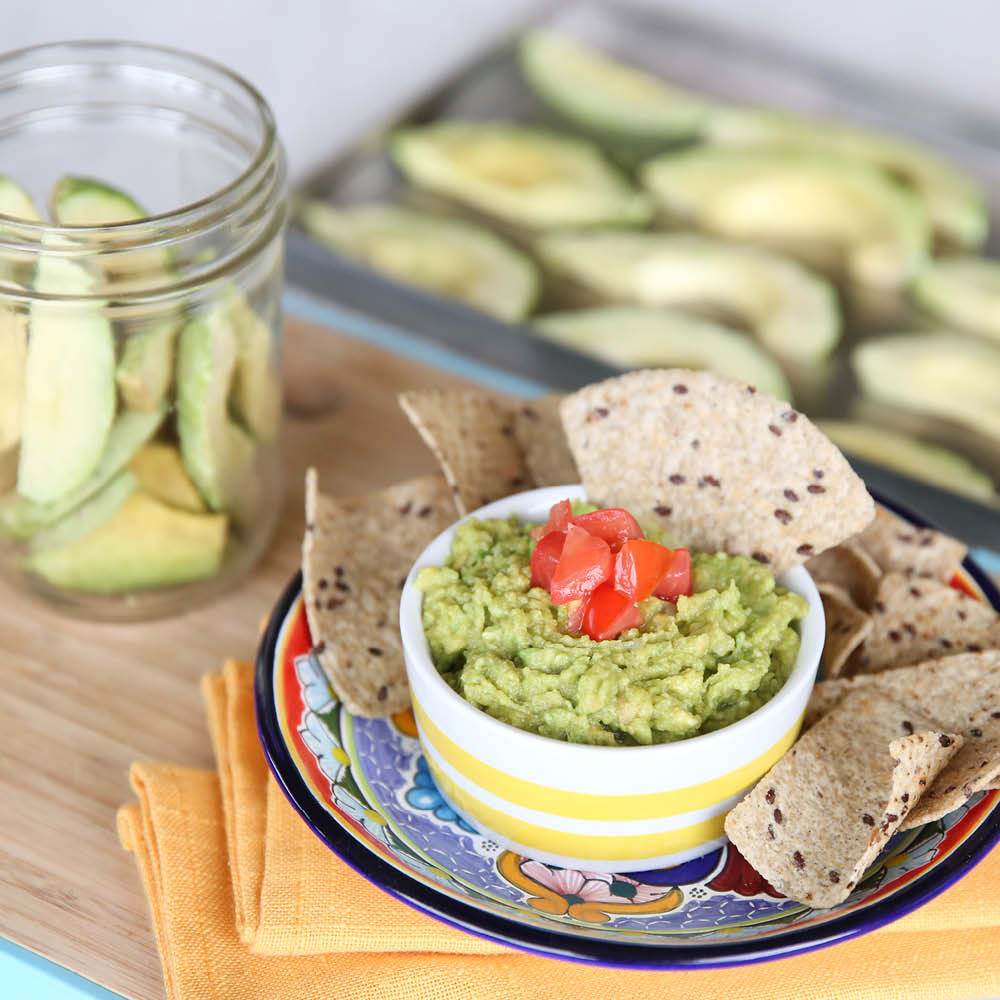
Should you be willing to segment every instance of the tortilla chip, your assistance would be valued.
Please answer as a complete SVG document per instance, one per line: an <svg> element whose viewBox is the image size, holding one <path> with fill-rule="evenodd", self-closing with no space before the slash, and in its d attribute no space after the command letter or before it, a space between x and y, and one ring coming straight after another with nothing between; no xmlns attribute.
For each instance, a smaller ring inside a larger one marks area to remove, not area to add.
<svg viewBox="0 0 1000 1000"><path fill-rule="evenodd" d="M401 587L415 559L431 540L452 522L454 515L449 489L441 476L419 477L362 497L332 498L319 492L316 470L308 469L306 477L306 526L303 544L303 594L315 654L339 700L354 714L367 717L385 716L408 708L410 703L399 630L398 609Z"/></svg>
<svg viewBox="0 0 1000 1000"><path fill-rule="evenodd" d="M821 656L821 664L824 678L835 678L839 676L847 659L871 631L872 619L868 614L855 606L849 599L844 601L843 592L837 585L819 584L819 589L826 621L826 637Z"/></svg>
<svg viewBox="0 0 1000 1000"><path fill-rule="evenodd" d="M820 682L815 687L807 707L804 728L811 725L853 691L878 691L933 721L938 728L963 735L965 744L940 773L916 807L909 813L901 828L907 829L935 820L959 807L978 792L995 787L1000 778L1000 650L989 650L979 653L963 653L879 673Z"/></svg>
<svg viewBox="0 0 1000 1000"><path fill-rule="evenodd" d="M846 898L941 769L962 746L962 736L939 732L930 720L913 716L911 710L878 693L854 692L811 728L726 817L725 832L753 867L782 894L817 908L835 906Z"/></svg>
<svg viewBox="0 0 1000 1000"><path fill-rule="evenodd" d="M745 384L704 371L659 369L631 372L585 388L567 397L561 407L562 422L589 498L597 504L626 507L639 519L655 519L692 548L754 556L778 574L861 531L874 515L874 502L841 453L808 419L784 403Z"/></svg>
<svg viewBox="0 0 1000 1000"><path fill-rule="evenodd" d="M836 584L848 593L852 602L859 608L866 609L871 606L882 572L880 566L868 552L854 540L847 540L808 560L806 567L816 583L824 582Z"/></svg>
<svg viewBox="0 0 1000 1000"><path fill-rule="evenodd" d="M920 528L882 507L878 507L875 518L860 534L857 540L874 558L883 571L932 578L947 584L967 554L969 548L961 541L933 529Z"/></svg>
<svg viewBox="0 0 1000 1000"><path fill-rule="evenodd" d="M523 450L528 470L536 487L579 483L579 475L563 429L559 414L560 403L565 397L561 394L551 394L526 401L515 409L515 431L517 440Z"/></svg>
<svg viewBox="0 0 1000 1000"><path fill-rule="evenodd" d="M426 389L403 392L399 397L400 405L438 460L452 489L454 504L461 516L494 501L529 488L533 485L522 450L516 441L512 408L501 403L493 396L483 391Z"/></svg>
<svg viewBox="0 0 1000 1000"><path fill-rule="evenodd" d="M908 577L898 573L887 573L880 582L872 609L873 628L848 665L849 673L872 673L929 659L935 659L965 650L975 652L1000 646L1000 615L987 603L977 600L954 588L930 579Z"/></svg>

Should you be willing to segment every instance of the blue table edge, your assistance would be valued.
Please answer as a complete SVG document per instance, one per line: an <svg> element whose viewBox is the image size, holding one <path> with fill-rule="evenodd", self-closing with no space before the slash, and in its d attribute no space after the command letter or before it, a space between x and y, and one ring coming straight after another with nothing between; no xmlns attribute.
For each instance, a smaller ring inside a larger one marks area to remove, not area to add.
<svg viewBox="0 0 1000 1000"><path fill-rule="evenodd" d="M495 390L521 396L536 396L548 391L546 385L512 375L410 334L403 330L377 322L361 314L340 308L292 286L286 288L283 297L284 314L332 329L385 350L486 386ZM35 996L53 1000L126 1000L122 995L101 986L92 980L5 938L0 936L0 980L13 996ZM988 572L1000 575L1000 554L984 549L973 549L970 555Z"/></svg>

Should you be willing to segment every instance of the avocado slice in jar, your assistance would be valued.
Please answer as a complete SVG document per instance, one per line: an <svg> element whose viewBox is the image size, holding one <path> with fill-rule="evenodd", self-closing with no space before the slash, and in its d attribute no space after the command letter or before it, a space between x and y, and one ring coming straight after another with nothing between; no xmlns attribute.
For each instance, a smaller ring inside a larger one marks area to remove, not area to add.
<svg viewBox="0 0 1000 1000"><path fill-rule="evenodd" d="M459 220L440 217L385 203L370 203L341 208L319 200L307 200L301 204L298 215L307 231L317 239L346 256L363 262L375 271L403 283L419 287L459 301L508 322L518 322L531 312L539 293L538 271L528 257L483 227Z"/></svg>
<svg viewBox="0 0 1000 1000"><path fill-rule="evenodd" d="M224 307L227 318L234 328L236 340L236 356L230 393L230 408L256 441L271 442L276 438L279 426L282 400L280 382L274 360L275 346L271 328L251 306L245 296L235 291Z"/></svg>
<svg viewBox="0 0 1000 1000"><path fill-rule="evenodd" d="M750 147L700 146L691 150L657 157L642 166L641 179L668 215L723 237L768 245L810 260L818 258L829 264L832 257L853 281L881 287L896 287L909 281L926 264L931 236L925 208L920 198L868 164L847 158L790 147Z"/></svg>
<svg viewBox="0 0 1000 1000"><path fill-rule="evenodd" d="M808 365L827 357L840 337L840 317L835 293L830 283L808 271L798 263L762 249L689 233L570 232L544 235L535 245L541 261L551 270L590 288L606 299L659 307L711 307L738 318L749 327L763 346L782 359Z"/></svg>
<svg viewBox="0 0 1000 1000"><path fill-rule="evenodd" d="M115 356L111 324L104 314L105 303L84 301L93 291L93 279L79 263L51 254L42 254L36 270L35 290L57 296L80 297L80 301L36 300L30 307L28 344L24 367L24 392L22 408L22 431L16 491L23 497L38 503L50 503L78 488L94 470L104 450L116 407L114 374Z"/></svg>
<svg viewBox="0 0 1000 1000"><path fill-rule="evenodd" d="M753 108L719 107L707 118L703 128L704 137L714 143L739 146L794 144L867 162L909 185L925 202L933 229L942 240L957 247L976 248L986 240L988 215L985 193L979 181L967 170L915 142L845 122L800 116L788 112Z"/></svg>
<svg viewBox="0 0 1000 1000"><path fill-rule="evenodd" d="M533 326L545 338L596 357L623 368L678 367L711 370L746 382L781 399L791 400L791 389L780 367L745 334L716 323L675 310L622 306L607 306L548 314L535 318Z"/></svg>
<svg viewBox="0 0 1000 1000"><path fill-rule="evenodd" d="M846 420L818 420L816 425L841 449L859 457L895 470L916 479L989 503L997 498L996 489L990 477L961 455L949 449L922 441L897 431L866 423Z"/></svg>
<svg viewBox="0 0 1000 1000"><path fill-rule="evenodd" d="M128 468L137 477L140 488L154 498L170 506L193 513L204 513L207 509L204 501L185 469L178 449L172 445L160 442L152 442L139 449L129 463Z"/></svg>
<svg viewBox="0 0 1000 1000"><path fill-rule="evenodd" d="M629 180L607 161L596 146L583 140L512 122L448 120L401 129L393 137L390 150L397 165L411 182L452 198L486 214L527 229L544 229L562 226L609 224L640 227L649 221L654 209L647 194L634 189Z"/></svg>
<svg viewBox="0 0 1000 1000"><path fill-rule="evenodd" d="M922 309L942 321L991 339L1000 342L1000 261L974 256L956 256L937 259L931 262L916 278L911 289L913 297Z"/></svg>
<svg viewBox="0 0 1000 1000"><path fill-rule="evenodd" d="M54 586L96 593L113 594L134 590L185 583L214 575L221 566L227 535L227 516L220 514L192 514L166 505L134 488L123 504L93 530L75 540L30 554L24 562L24 568L37 574Z"/></svg>
<svg viewBox="0 0 1000 1000"><path fill-rule="evenodd" d="M555 32L539 29L527 34L519 44L519 57L522 74L543 100L566 118L594 131L641 141L674 141L695 136L709 109L708 99L669 84L653 74L621 62L602 52Z"/></svg>
<svg viewBox="0 0 1000 1000"><path fill-rule="evenodd" d="M948 332L929 332L893 335L861 342L852 353L852 366L864 394L882 402L918 413L949 420L1000 441L1000 348L985 341Z"/></svg>

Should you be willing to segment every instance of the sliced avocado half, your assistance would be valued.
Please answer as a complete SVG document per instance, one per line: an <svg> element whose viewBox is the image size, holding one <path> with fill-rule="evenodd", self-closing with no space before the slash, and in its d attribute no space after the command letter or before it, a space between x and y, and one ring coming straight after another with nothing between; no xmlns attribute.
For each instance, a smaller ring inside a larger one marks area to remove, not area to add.
<svg viewBox="0 0 1000 1000"><path fill-rule="evenodd" d="M402 129L394 135L390 149L398 166L411 182L450 197L514 225L532 229L544 229L562 226L610 224L643 226L651 217L653 209L649 196L639 191L601 155L597 147L583 140L511 122L450 120Z"/></svg>
<svg viewBox="0 0 1000 1000"><path fill-rule="evenodd" d="M623 63L595 49L555 32L539 29L526 34L519 46L520 65L525 78L545 101L568 119L593 130L630 139L671 141L691 137L696 133L707 112L708 102L694 93L670 85L656 75Z"/></svg>
<svg viewBox="0 0 1000 1000"><path fill-rule="evenodd" d="M606 307L554 313L536 318L533 325L544 337L624 368L659 367L684 367L709 370L741 380L784 400L791 399L791 389L780 367L746 335L727 327L674 310L621 306Z"/></svg>
<svg viewBox="0 0 1000 1000"><path fill-rule="evenodd" d="M876 400L913 411L950 420L1000 441L1000 349L987 342L951 333L930 332L894 335L862 342L852 353L852 364L863 392Z"/></svg>
<svg viewBox="0 0 1000 1000"><path fill-rule="evenodd" d="M795 144L864 161L903 181L917 192L925 202L933 228L943 240L957 247L974 248L983 244L987 234L988 214L984 190L978 180L963 168L916 143L844 122L798 116L790 113L764 109L728 107L715 109L704 125L704 135L712 142L742 146L765 144Z"/></svg>
<svg viewBox="0 0 1000 1000"><path fill-rule="evenodd" d="M169 507L139 490L133 490L124 503L95 529L77 540L28 555L23 566L58 587L107 594L184 583L213 575L221 566L227 534L226 515L192 514Z"/></svg>
<svg viewBox="0 0 1000 1000"><path fill-rule="evenodd" d="M913 296L920 306L941 321L958 326L1000 342L1000 261L974 256L957 256L934 260L918 275L912 286Z"/></svg>
<svg viewBox="0 0 1000 1000"><path fill-rule="evenodd" d="M995 487L990 477L962 456L952 450L924 442L900 432L861 422L834 420L819 420L816 424L838 447L859 457L890 468L909 476L976 499L989 502L997 498Z"/></svg>
<svg viewBox="0 0 1000 1000"><path fill-rule="evenodd" d="M78 488L93 471L102 454L115 411L114 354L113 332L102 302L70 302L38 300L31 305L27 354L25 359L22 429L17 488L22 497L40 503L52 502ZM35 284L38 291L59 296L87 296L92 293L93 279L78 263L53 255L43 255L38 264Z"/></svg>
<svg viewBox="0 0 1000 1000"><path fill-rule="evenodd" d="M705 146L652 159L641 170L642 180L668 214L716 234L735 239L765 243L807 258L833 251L850 277L862 284L893 287L906 283L924 265L929 251L930 231L923 201L877 169L857 160L790 147L745 147Z"/></svg>
<svg viewBox="0 0 1000 1000"><path fill-rule="evenodd" d="M115 420L107 436L103 451L94 469L83 483L52 501L40 503L22 498L15 498L0 504L0 532L19 538L27 538L64 517L99 491L126 466L135 454L157 431L165 418L167 410L166 404L161 404L156 410L148 412L125 410Z"/></svg>
<svg viewBox="0 0 1000 1000"><path fill-rule="evenodd" d="M253 441L228 415L228 398L238 352L237 335L225 304L219 304L202 316L188 322L180 333L177 355L177 425L181 454L187 471L211 509L218 511L230 510L246 501L247 491L252 487L254 450Z"/></svg>
<svg viewBox="0 0 1000 1000"><path fill-rule="evenodd" d="M518 322L531 312L540 290L536 267L526 256L483 227L383 203L370 203L342 209L320 200L306 200L300 207L299 216L308 233L342 254L361 261L378 272L396 280L452 298L508 322Z"/></svg>
<svg viewBox="0 0 1000 1000"><path fill-rule="evenodd" d="M589 287L605 298L648 306L710 306L736 316L752 330L761 344L781 358L808 365L827 356L840 338L840 316L833 287L795 262L762 249L693 234L675 233L580 232L548 234L535 244L541 261L555 272Z"/></svg>

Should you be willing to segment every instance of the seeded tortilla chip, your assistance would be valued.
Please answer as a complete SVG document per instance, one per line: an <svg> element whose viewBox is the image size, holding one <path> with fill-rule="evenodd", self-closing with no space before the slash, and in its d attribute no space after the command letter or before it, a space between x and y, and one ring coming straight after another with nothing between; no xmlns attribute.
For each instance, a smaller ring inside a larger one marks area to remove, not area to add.
<svg viewBox="0 0 1000 1000"><path fill-rule="evenodd" d="M527 401L515 408L515 430L517 439L524 453L527 467L535 486L540 487L579 483L579 475L563 429L559 414L559 406L565 395L559 394L550 394Z"/></svg>
<svg viewBox="0 0 1000 1000"><path fill-rule="evenodd" d="M399 397L400 405L438 460L452 490L455 507L462 516L488 503L531 487L532 483L523 453L515 437L513 410L486 392L474 390L446 390L429 389L404 392Z"/></svg>
<svg viewBox="0 0 1000 1000"><path fill-rule="evenodd" d="M752 866L780 892L791 898L819 909L843 902L935 777L961 747L962 736L940 732L929 719L913 715L911 710L876 692L851 692L836 708L815 724L726 817L725 832Z"/></svg>
<svg viewBox="0 0 1000 1000"><path fill-rule="evenodd" d="M875 513L873 501L841 453L806 417L770 396L740 382L709 373L677 369L634 371L587 387L567 397L561 407L563 426L589 497L594 503L625 507L640 519L655 519L692 548L754 556L779 574L862 530Z"/></svg>
<svg viewBox="0 0 1000 1000"><path fill-rule="evenodd" d="M836 584L850 595L850 599L858 608L865 609L871 606L882 570L872 556L854 540L848 540L827 550L807 561L806 567L817 584L824 583Z"/></svg>
<svg viewBox="0 0 1000 1000"><path fill-rule="evenodd" d="M949 582L968 552L967 546L959 540L933 529L919 528L883 507L878 507L875 518L860 534L857 540L872 556L883 571L932 578L944 583Z"/></svg>
<svg viewBox="0 0 1000 1000"><path fill-rule="evenodd" d="M826 622L826 635L821 657L821 663L824 678L835 678L839 676L848 658L870 632L872 627L871 616L857 607L848 599L844 601L843 592L837 585L819 584L818 588L823 605Z"/></svg>
<svg viewBox="0 0 1000 1000"><path fill-rule="evenodd" d="M422 476L361 497L333 498L319 492L316 470L309 468L306 478L306 528L303 543L303 592L314 651L336 695L352 713L366 717L385 716L409 707L410 702L399 632L398 607L402 583L419 553L455 518L448 487L441 476Z"/></svg>
<svg viewBox="0 0 1000 1000"><path fill-rule="evenodd" d="M963 651L975 652L1000 646L1000 615L988 604L970 597L961 591L931 579L908 577L898 573L888 573L881 579L871 611L873 623L871 632L856 652L847 667L848 674L873 673Z"/></svg>
<svg viewBox="0 0 1000 1000"><path fill-rule="evenodd" d="M962 735L966 742L939 774L915 808L908 815L900 828L907 829L935 820L959 807L978 792L995 787L1000 778L1000 650L989 650L978 653L963 653L879 673L820 682L815 687L807 707L804 726L808 727L833 708L849 693L859 691L878 692L932 720L937 728Z"/></svg>

